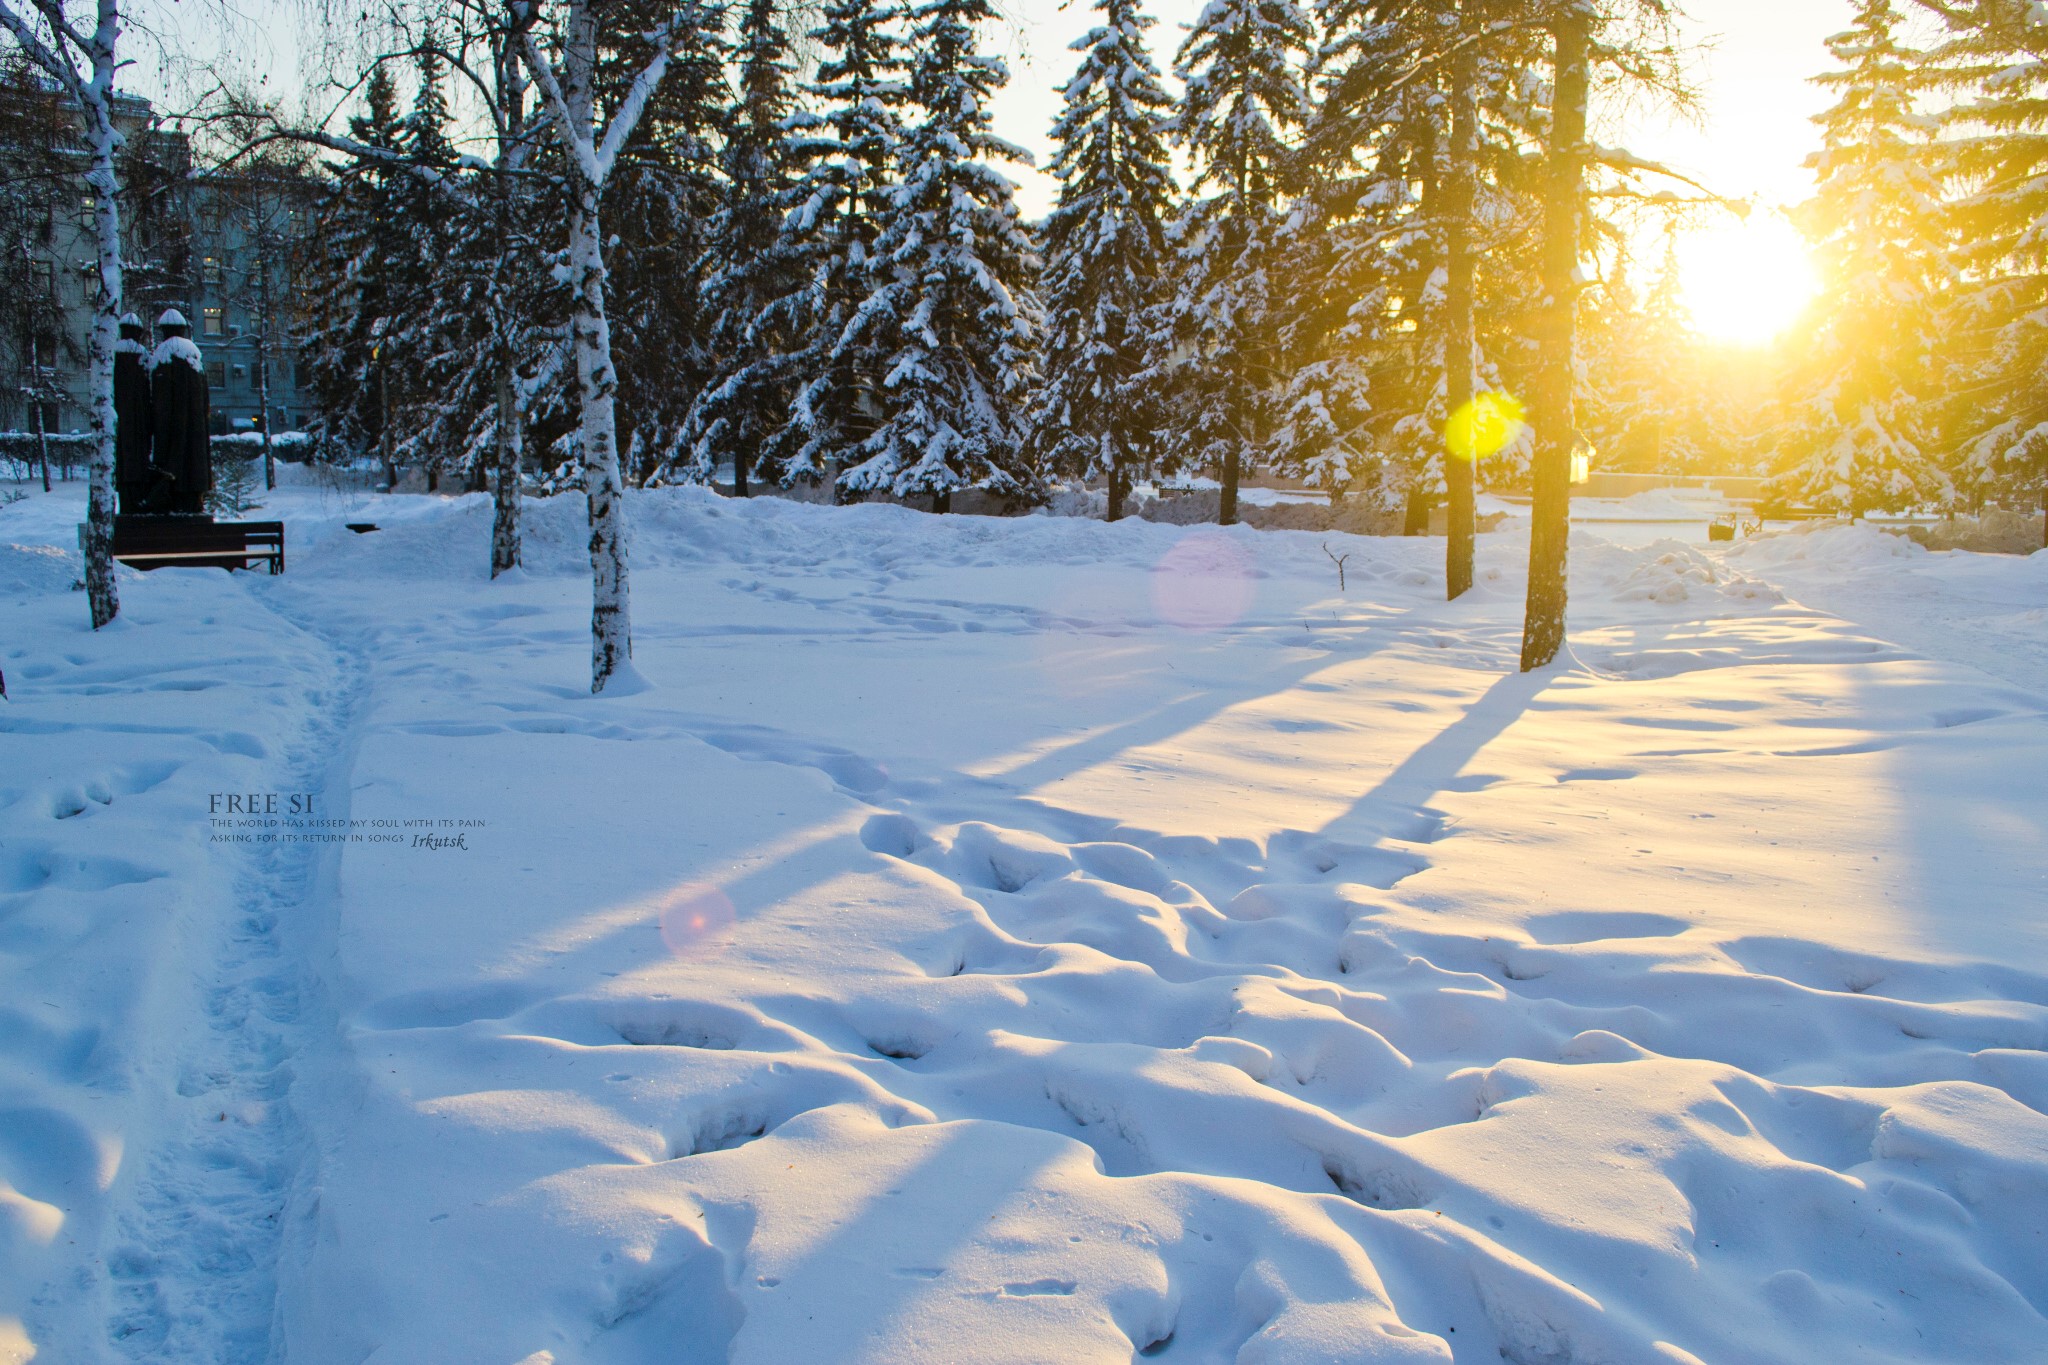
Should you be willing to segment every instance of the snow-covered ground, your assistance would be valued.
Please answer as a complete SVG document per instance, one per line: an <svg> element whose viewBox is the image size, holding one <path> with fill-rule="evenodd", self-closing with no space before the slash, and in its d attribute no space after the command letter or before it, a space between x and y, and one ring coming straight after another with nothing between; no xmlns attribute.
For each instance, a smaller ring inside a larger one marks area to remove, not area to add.
<svg viewBox="0 0 2048 1365"><path fill-rule="evenodd" d="M637 696L586 696L588 594L577 500L529 504L528 570L488 582L486 502L283 490L291 572L123 574L123 618L95 636L75 593L75 490L0 514L0 1361L744 1362L1929 1361L2040 1359L2048 1333L2048 560L1931 554L1853 526L1754 540L1725 553L1574 537L1572 658L1533 677L1514 672L1525 538L1485 536L1476 591L1443 605L1438 542L720 501L688 489L633 497ZM277 802L255 825L221 805Z"/></svg>

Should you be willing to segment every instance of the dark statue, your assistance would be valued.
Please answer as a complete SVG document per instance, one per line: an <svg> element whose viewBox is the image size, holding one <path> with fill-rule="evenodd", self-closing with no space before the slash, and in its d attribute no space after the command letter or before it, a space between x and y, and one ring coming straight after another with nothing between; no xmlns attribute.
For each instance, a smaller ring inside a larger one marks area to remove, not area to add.
<svg viewBox="0 0 2048 1365"><path fill-rule="evenodd" d="M131 312L121 316L114 363L113 392L116 423L115 447L116 453L115 474L119 513L130 516L157 512L157 482L150 463L152 439L150 379L145 365L149 352L147 330L137 315Z"/></svg>
<svg viewBox="0 0 2048 1365"><path fill-rule="evenodd" d="M190 337L191 326L177 309L167 309L156 322L162 338L148 360L153 440L152 466L160 480L167 479L168 498L155 510L188 515L203 513L213 483L209 441L210 401L202 354Z"/></svg>

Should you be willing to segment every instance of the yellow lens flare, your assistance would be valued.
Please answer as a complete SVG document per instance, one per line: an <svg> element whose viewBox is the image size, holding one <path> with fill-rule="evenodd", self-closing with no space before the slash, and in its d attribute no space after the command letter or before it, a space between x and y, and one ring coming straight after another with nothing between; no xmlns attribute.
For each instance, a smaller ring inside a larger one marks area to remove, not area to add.
<svg viewBox="0 0 2048 1365"><path fill-rule="evenodd" d="M1523 404L1511 394L1486 392L1477 395L1449 416L1445 433L1447 449L1453 457L1469 462L1491 457L1518 439L1525 428Z"/></svg>

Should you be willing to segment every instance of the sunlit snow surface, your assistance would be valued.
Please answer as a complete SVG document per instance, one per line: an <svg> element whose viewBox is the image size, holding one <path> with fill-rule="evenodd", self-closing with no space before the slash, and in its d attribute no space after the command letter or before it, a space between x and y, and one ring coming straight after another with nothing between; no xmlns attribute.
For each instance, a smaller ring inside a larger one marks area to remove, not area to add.
<svg viewBox="0 0 2048 1365"><path fill-rule="evenodd" d="M636 664L655 687L621 699L585 695L588 604L578 500L528 504L528 570L490 584L485 500L352 499L301 488L274 498L292 528L289 575L124 574L122 622L94 636L76 593L75 493L0 514L0 1361L595 1362L1743 1362L2028 1360L2048 1343L2048 647L2048 560L1933 554L1837 526L1712 552L1573 540L1573 658L1533 678L1514 674L1525 538L1486 536L1472 595L1441 604L1440 542L725 502L685 490L633 497ZM461 847L207 845L211 795L311 791L326 819L475 821Z"/></svg>

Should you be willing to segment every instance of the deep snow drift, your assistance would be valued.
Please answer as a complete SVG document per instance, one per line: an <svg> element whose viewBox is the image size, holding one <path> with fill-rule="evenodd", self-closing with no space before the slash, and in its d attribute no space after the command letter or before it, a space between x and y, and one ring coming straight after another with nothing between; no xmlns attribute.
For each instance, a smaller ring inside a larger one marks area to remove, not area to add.
<svg viewBox="0 0 2048 1365"><path fill-rule="evenodd" d="M124 573L122 622L94 636L73 593L75 497L0 509L0 1352L0 1361L761 1362L2020 1360L2048 1342L2048 701L2048 561L1931 554L1840 526L1708 552L1574 539L1573 659L1529 678L1513 673L1525 540L1487 536L1473 595L1441 604L1439 542L724 502L690 490L634 497L637 696L583 696L588 604L576 500L529 504L528 570L488 583L486 502L286 493L291 574ZM311 796L313 819L222 816L222 795Z"/></svg>

